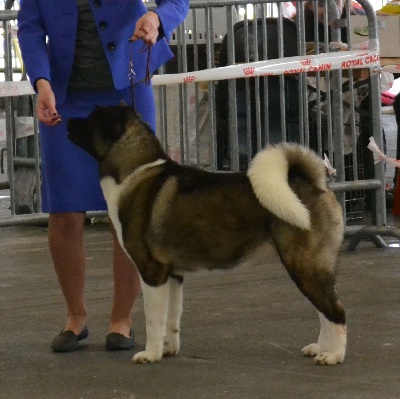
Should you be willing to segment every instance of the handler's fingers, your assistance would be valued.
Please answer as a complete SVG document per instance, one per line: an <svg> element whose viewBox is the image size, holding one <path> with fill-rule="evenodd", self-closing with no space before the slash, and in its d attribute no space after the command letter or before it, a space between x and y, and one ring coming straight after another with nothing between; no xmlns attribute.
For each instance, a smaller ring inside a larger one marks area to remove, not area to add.
<svg viewBox="0 0 400 399"><path fill-rule="evenodd" d="M155 44L157 40L158 34L157 30L156 32L151 33L151 32L143 36L142 39L145 44L149 46L151 46Z"/></svg>
<svg viewBox="0 0 400 399"><path fill-rule="evenodd" d="M134 41L141 39L147 44L153 44L157 41L153 38L157 39L158 35L158 29L160 25L160 21L158 15L150 10L149 12L145 14L137 21L134 32L129 40Z"/></svg>
<svg viewBox="0 0 400 399"><path fill-rule="evenodd" d="M140 39L147 45L153 45L156 43L158 36L158 31L153 31L155 32L151 32L147 33L141 32L138 34L135 33L135 34L128 40L132 42L137 40Z"/></svg>
<svg viewBox="0 0 400 399"><path fill-rule="evenodd" d="M62 122L62 121L61 114L60 116L57 112L51 113L50 113L48 108L39 107L38 106L36 110L37 112L37 116L40 121L49 126L54 126Z"/></svg>

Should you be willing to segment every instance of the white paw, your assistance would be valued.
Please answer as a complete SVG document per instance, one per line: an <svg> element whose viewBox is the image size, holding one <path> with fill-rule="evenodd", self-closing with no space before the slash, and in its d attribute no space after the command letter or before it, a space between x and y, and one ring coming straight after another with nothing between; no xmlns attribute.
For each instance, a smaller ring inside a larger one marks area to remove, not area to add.
<svg viewBox="0 0 400 399"><path fill-rule="evenodd" d="M180 348L180 344L179 333L175 333L173 334L167 335L164 339L163 356L174 356L178 353Z"/></svg>
<svg viewBox="0 0 400 399"><path fill-rule="evenodd" d="M311 344L310 344L302 348L302 352L305 356L314 357L320 354L322 350L319 344L315 343Z"/></svg>
<svg viewBox="0 0 400 399"><path fill-rule="evenodd" d="M317 365L334 365L340 363L342 363L344 359L344 354L336 352L329 352L326 351L319 353L314 359Z"/></svg>
<svg viewBox="0 0 400 399"><path fill-rule="evenodd" d="M135 354L132 359L134 363L152 363L160 361L162 356L149 351L142 351Z"/></svg>

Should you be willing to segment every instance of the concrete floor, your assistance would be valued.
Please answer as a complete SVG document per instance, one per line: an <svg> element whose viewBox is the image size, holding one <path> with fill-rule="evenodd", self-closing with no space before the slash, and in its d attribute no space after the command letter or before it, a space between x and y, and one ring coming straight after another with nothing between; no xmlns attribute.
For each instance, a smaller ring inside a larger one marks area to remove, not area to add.
<svg viewBox="0 0 400 399"><path fill-rule="evenodd" d="M317 315L289 278L274 253L265 268L237 269L231 272L202 272L186 276L184 310L182 324L182 350L177 356L152 365L137 365L130 362L133 354L144 347L145 335L142 296L138 300L133 313L137 344L133 351L109 353L104 349L112 292L111 263L111 242L107 224L94 224L86 227L88 268L87 295L90 335L80 351L66 354L55 354L49 349L50 341L64 327L65 307L52 267L47 247L45 226L23 226L1 227L0 298L1 330L0 353L0 398L9 399L194 399L335 398L368 398L391 399L400 398L400 248L377 249L372 243L364 242L353 252L342 251L337 289L346 308L348 320L348 355L343 365L327 367L314 365L313 360L301 356L300 347L316 340L318 332Z"/></svg>
<svg viewBox="0 0 400 399"><path fill-rule="evenodd" d="M348 321L348 351L344 364L331 367L315 366L312 360L301 356L301 347L316 340L318 333L317 315L288 277L276 256L271 252L271 259L264 269L237 269L229 273L216 272L187 275L185 279L185 299L182 323L182 348L178 356L153 365L137 365L130 362L133 354L145 345L145 332L142 296L138 299L133 314L137 345L133 351L109 353L104 348L112 297L111 246L108 224L95 224L86 226L88 267L87 296L90 335L80 351L67 354L54 354L50 348L51 339L64 327L65 305L51 263L47 247L47 231L44 225L0 227L0 247L2 258L0 262L0 399L266 399L320 398L363 399L400 399L400 255L399 242L393 239L387 240L392 247L381 250L369 242L362 242L353 253L342 250L337 289L346 308ZM383 123L388 141L388 156L395 156L396 129L393 115L383 115ZM400 227L400 219L388 215L388 225ZM0 212L7 212L7 198L0 199ZM387 181L391 182L393 170L387 169Z"/></svg>

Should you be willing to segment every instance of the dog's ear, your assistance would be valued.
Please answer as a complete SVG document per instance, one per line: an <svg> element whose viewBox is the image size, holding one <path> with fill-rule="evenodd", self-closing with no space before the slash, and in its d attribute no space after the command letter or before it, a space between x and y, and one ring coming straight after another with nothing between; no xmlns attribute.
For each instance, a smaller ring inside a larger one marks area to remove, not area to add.
<svg viewBox="0 0 400 399"><path fill-rule="evenodd" d="M120 101L119 105L122 106L128 106L128 105L124 100L120 100Z"/></svg>
<svg viewBox="0 0 400 399"><path fill-rule="evenodd" d="M90 127L87 119L83 118L70 118L67 122L68 139L73 143L84 150L97 159L98 155L95 148L92 143L93 135L95 131L92 129Z"/></svg>

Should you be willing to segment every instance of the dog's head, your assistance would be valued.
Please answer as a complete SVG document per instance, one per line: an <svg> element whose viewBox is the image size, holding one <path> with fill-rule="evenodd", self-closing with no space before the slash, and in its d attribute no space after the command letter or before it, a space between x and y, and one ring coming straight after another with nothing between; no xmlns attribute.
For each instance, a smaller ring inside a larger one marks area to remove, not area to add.
<svg viewBox="0 0 400 399"><path fill-rule="evenodd" d="M118 141L124 133L128 124L140 120L139 116L132 107L121 104L117 106L96 106L95 110L86 118L72 118L67 121L68 139L94 157L98 161L104 158L114 143Z"/></svg>

